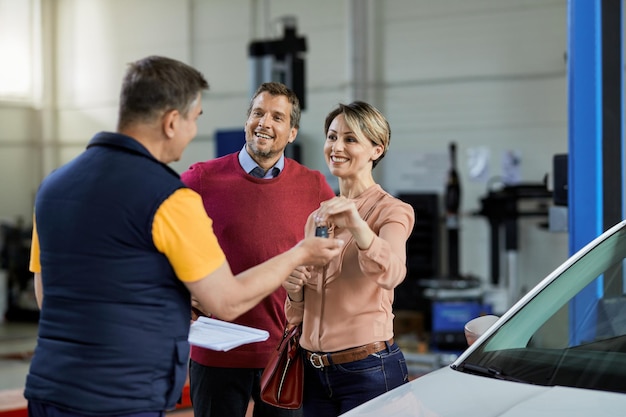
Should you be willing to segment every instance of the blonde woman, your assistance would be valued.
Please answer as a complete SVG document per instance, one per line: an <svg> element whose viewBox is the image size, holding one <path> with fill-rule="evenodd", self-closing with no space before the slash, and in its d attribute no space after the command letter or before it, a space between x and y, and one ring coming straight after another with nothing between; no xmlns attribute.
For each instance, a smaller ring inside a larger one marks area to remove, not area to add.
<svg viewBox="0 0 626 417"><path fill-rule="evenodd" d="M314 235L316 226L327 226L329 236L342 239L346 242L340 255L323 268L298 267L283 285L288 293L285 307L288 321L293 324L302 323L301 345L305 353L304 417L337 416L371 399L408 381L408 374L404 356L393 340L393 312L394 289L406 276L406 243L414 224L414 212L411 206L388 194L373 178L372 170L384 156L389 146L390 128L386 119L374 106L357 101L346 105L341 104L327 115L324 128L326 136L324 155L331 173L338 178L340 195L325 202L309 216L305 231L307 236Z"/></svg>

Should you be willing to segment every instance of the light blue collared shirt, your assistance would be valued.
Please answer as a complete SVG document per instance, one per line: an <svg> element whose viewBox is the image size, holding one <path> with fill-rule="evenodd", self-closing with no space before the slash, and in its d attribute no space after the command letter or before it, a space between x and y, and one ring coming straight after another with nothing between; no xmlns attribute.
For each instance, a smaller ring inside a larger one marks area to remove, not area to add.
<svg viewBox="0 0 626 417"><path fill-rule="evenodd" d="M239 163L246 173L250 174L251 171L259 165L251 158L246 149L245 143L238 156ZM284 160L284 154L282 154L276 164L265 173L264 179L271 179L278 175L284 168L285 161ZM271 175L275 167L280 171L275 175Z"/></svg>

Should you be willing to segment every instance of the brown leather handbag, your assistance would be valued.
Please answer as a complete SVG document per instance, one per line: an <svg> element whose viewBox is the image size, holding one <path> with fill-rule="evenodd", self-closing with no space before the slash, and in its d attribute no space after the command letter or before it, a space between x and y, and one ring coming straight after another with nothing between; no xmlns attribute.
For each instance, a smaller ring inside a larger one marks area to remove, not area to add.
<svg viewBox="0 0 626 417"><path fill-rule="evenodd" d="M304 367L303 358L299 343L301 329L301 325L295 326L288 325L285 329L283 337L264 370L261 377L261 399L268 404L278 407L288 409L299 409L302 403L303 391Z"/></svg>

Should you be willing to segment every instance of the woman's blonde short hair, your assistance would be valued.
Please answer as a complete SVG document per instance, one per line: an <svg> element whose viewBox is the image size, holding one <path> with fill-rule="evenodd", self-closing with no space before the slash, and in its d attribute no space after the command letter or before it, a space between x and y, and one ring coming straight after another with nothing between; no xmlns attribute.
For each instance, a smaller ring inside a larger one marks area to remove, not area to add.
<svg viewBox="0 0 626 417"><path fill-rule="evenodd" d="M389 123L379 110L373 106L365 102L359 101L355 101L349 104L340 104L328 114L325 120L324 133L326 135L331 123L338 115L342 114L348 127L358 136L358 139L365 139L370 141L376 145L382 145L383 151L379 158L373 161L373 169L385 155L389 146L391 132Z"/></svg>

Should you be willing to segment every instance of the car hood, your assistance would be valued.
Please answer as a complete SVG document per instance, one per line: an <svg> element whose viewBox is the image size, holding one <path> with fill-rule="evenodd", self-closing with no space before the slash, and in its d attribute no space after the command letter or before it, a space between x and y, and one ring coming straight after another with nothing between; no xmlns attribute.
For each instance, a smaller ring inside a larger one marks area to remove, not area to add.
<svg viewBox="0 0 626 417"><path fill-rule="evenodd" d="M427 374L366 403L341 416L346 417L350 416L419 417L528 417L558 417L562 416L573 417L595 417L624 415L626 408L626 394L556 386L548 387L505 381L462 373L446 367Z"/></svg>

